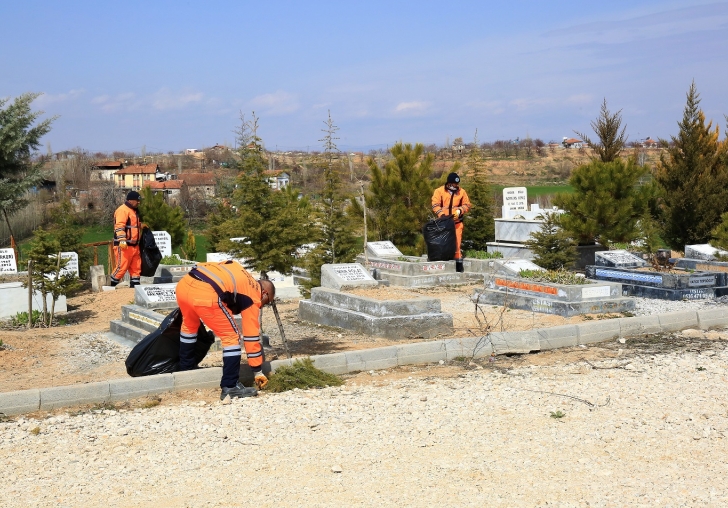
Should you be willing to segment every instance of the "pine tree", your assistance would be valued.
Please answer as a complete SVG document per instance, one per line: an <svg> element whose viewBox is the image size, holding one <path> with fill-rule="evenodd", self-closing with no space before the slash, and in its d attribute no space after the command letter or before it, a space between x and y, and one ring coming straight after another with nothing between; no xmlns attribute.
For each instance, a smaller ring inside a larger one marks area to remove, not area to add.
<svg viewBox="0 0 728 508"><path fill-rule="evenodd" d="M58 254L62 251L60 242L44 229L40 228L34 231L34 239L31 243L31 247L28 253L28 258L33 261L33 272L32 281L33 289L42 295L43 303L42 317L45 324L51 327L53 319L56 301L62 295L66 295L80 288L81 284L79 279L73 274L58 275L58 271L66 266L68 259L59 259ZM47 306L47 295L52 296L52 306L49 313Z"/></svg>
<svg viewBox="0 0 728 508"><path fill-rule="evenodd" d="M64 200L53 214L49 225L48 230L54 238L58 240L60 248L62 252L74 252L78 253L79 271L80 278L85 278L88 271L93 261L93 255L89 249L84 248L81 240L86 230L78 224L77 218L72 205L69 200Z"/></svg>
<svg viewBox="0 0 728 508"><path fill-rule="evenodd" d="M463 183L472 205L471 211L464 216L464 223L462 245L463 251L471 250L482 251L487 251L487 242L493 241L495 237L495 225L493 211L493 201L492 190L487 178L485 163L479 143L476 130L472 147L467 159L468 174L467 172L468 181Z"/></svg>
<svg viewBox="0 0 728 508"><path fill-rule="evenodd" d="M372 230L376 239L392 241L403 253L420 255L426 251L421 232L421 228L431 215L431 199L435 184L431 179L432 165L435 157L430 153L424 155L424 146L418 143L414 147L410 144L397 143L389 150L393 158L381 169L372 157L367 161L371 175L371 183L365 200L370 213Z"/></svg>
<svg viewBox="0 0 728 508"><path fill-rule="evenodd" d="M25 93L15 99L12 103L5 107L9 99L0 99L0 208L12 236L9 220L9 216L24 208L27 204L26 194L29 189L36 185L42 180L41 169L42 162L33 163L31 159L32 152L40 146L40 139L50 131L50 125L57 117L48 119L33 125L43 111L31 111L30 105L41 93Z"/></svg>
<svg viewBox="0 0 728 508"><path fill-rule="evenodd" d="M580 245L589 244L596 241L608 247L610 243L619 242L628 243L643 237L644 233L640 227L642 221L648 214L650 202L654 195L654 187L650 184L639 185L640 179L647 174L648 168L638 166L632 158L627 161L618 159L611 162L606 162L596 159L589 163L576 168L569 180L569 184L575 189L571 194L562 193L555 196L554 203L566 212L560 219L561 224Z"/></svg>
<svg viewBox="0 0 728 508"><path fill-rule="evenodd" d="M153 231L166 231L170 234L172 247L179 247L185 239L186 231L186 223L182 209L177 206L171 206L165 202L162 193L154 193L150 187L144 187L141 192L142 198L139 205L139 213L142 221Z"/></svg>
<svg viewBox="0 0 728 508"><path fill-rule="evenodd" d="M599 139L598 143L593 142L585 133L574 132L585 141L596 154L602 162L611 162L618 159L621 152L626 146L627 138L625 133L626 125L622 127L621 109L612 115L607 106L607 102L605 97L602 104L599 117L590 124Z"/></svg>
<svg viewBox="0 0 728 508"><path fill-rule="evenodd" d="M524 244L535 254L534 263L548 270L560 270L572 267L578 256L575 240L561 227L559 214L554 213L545 213L542 217L543 221L538 232L531 233L531 238Z"/></svg>
<svg viewBox="0 0 728 508"><path fill-rule="evenodd" d="M712 121L706 125L704 112L699 108L700 100L695 84L693 82L688 92L682 121L678 123L680 129L678 135L672 138L672 143L661 156L654 175L656 181L663 191L659 218L664 241L673 249L682 250L686 244L708 243L714 229L721 223L721 215L728 211L728 141L719 142L719 127L712 128Z"/></svg>
<svg viewBox="0 0 728 508"><path fill-rule="evenodd" d="M354 232L354 223L345 211L346 197L341 191L341 177L334 164L334 156L339 153L336 143L338 127L334 125L329 111L328 119L324 122L327 127L322 130L325 134L324 138L320 140L324 145L324 167L323 171L324 183L321 199L313 205L317 211L317 217L315 231L317 247L310 251L306 257L305 264L311 280L304 283L304 287L308 292L313 287L320 286L321 265L328 263L345 263L353 261L357 253L357 244Z"/></svg>
<svg viewBox="0 0 728 508"><path fill-rule="evenodd" d="M194 233L190 229L187 233L185 242L181 249L184 259L193 261L197 261L197 252L196 241Z"/></svg>

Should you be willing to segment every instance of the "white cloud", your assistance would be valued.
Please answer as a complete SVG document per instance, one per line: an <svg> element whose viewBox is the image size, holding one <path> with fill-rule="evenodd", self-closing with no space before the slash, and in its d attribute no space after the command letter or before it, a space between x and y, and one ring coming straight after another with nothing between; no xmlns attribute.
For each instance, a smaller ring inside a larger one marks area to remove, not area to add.
<svg viewBox="0 0 728 508"><path fill-rule="evenodd" d="M275 91L277 92L257 96L251 100L249 104L251 107L271 116L280 115L285 115L297 111L299 107L297 96L283 91Z"/></svg>
<svg viewBox="0 0 728 508"><path fill-rule="evenodd" d="M579 94L572 95L566 98L565 102L568 103L578 105L585 105L590 104L593 100L593 96L590 94L583 93Z"/></svg>
<svg viewBox="0 0 728 508"><path fill-rule="evenodd" d="M85 93L85 89L73 89L65 93L53 94L49 94L45 93L37 98L34 102L40 107L44 107L50 104L62 102L71 101L76 99Z"/></svg>
<svg viewBox="0 0 728 508"><path fill-rule="evenodd" d="M176 110L183 109L191 104L201 102L203 98L203 93L199 92L173 92L167 88L162 88L153 95L151 99L151 104L154 109L161 110Z"/></svg>
<svg viewBox="0 0 728 508"><path fill-rule="evenodd" d="M137 108L141 105L141 102L133 92L126 92L112 96L108 95L101 95L93 98L91 102L98 105L102 111L109 113L113 112L133 110Z"/></svg>
<svg viewBox="0 0 728 508"><path fill-rule="evenodd" d="M425 112L429 106L429 103L420 101L411 101L409 102L401 102L395 107L394 111L395 113L414 114L420 114Z"/></svg>

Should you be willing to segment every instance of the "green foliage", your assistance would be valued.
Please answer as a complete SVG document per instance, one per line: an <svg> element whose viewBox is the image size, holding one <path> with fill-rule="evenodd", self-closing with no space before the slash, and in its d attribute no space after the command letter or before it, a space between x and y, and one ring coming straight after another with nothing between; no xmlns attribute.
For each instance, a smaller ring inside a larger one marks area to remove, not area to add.
<svg viewBox="0 0 728 508"><path fill-rule="evenodd" d="M608 247L613 242L631 242L645 237L647 232L639 226L650 224L650 206L656 199L657 188L651 183L640 184L641 178L648 174L648 168L639 166L631 159L625 162L619 159L611 162L596 160L575 169L569 181L574 190L571 194L562 193L555 196L554 203L567 212L560 219L561 226L573 236L579 244L592 244L595 240Z"/></svg>
<svg viewBox="0 0 728 508"><path fill-rule="evenodd" d="M609 111L605 97L602 104L599 117L590 124L599 139L598 143L593 142L586 134L575 132L580 138L587 143L596 154L602 162L611 162L618 159L621 151L626 147L626 142L627 138L625 133L626 125L620 129L622 122L620 110L613 114Z"/></svg>
<svg viewBox="0 0 728 508"><path fill-rule="evenodd" d="M378 240L390 240L405 254L421 255L425 252L421 229L423 225L431 215L431 197L437 182L430 181L434 157L432 153L423 156L424 147L421 143L416 145L397 143L389 150L393 158L381 169L373 158L367 159L371 175L371 183L366 199L373 235Z"/></svg>
<svg viewBox="0 0 728 508"><path fill-rule="evenodd" d="M165 201L162 193L154 193L150 187L144 187L141 192L142 198L138 208L141 219L152 231L166 231L170 234L172 246L176 247L181 245L185 238L186 223L182 209L177 206L171 206Z"/></svg>
<svg viewBox="0 0 728 508"><path fill-rule="evenodd" d="M472 148L467 158L468 176L468 181L463 183L472 205L472 209L464 217L462 244L462 250L475 250L486 251L487 243L495 239L495 225L493 211L493 193L487 178L487 173L476 130Z"/></svg>
<svg viewBox="0 0 728 508"><path fill-rule="evenodd" d="M11 324L16 327L23 326L27 326L29 317L27 311L26 311L16 313L16 315L11 317ZM41 322L42 316L41 312L37 309L33 309L31 316L31 327L40 322Z"/></svg>
<svg viewBox="0 0 728 508"><path fill-rule="evenodd" d="M556 419L560 419L566 416L567 415L560 410L554 412L550 412L550 417Z"/></svg>
<svg viewBox="0 0 728 508"><path fill-rule="evenodd" d="M184 258L188 260L195 261L197 258L197 249L195 235L190 229L187 233L187 237L185 242L181 249Z"/></svg>
<svg viewBox="0 0 728 508"><path fill-rule="evenodd" d="M53 322L55 303L61 295L68 295L77 290L81 287L81 281L73 274L66 274L58 277L58 270L65 267L69 259L58 259L58 255L62 250L59 240L40 227L34 233L34 237L27 257L33 261L32 285L34 290L41 293L43 301L42 321L51 326ZM52 305L50 313L48 312L46 300L48 294L52 296ZM29 284L25 282L25 287Z"/></svg>
<svg viewBox="0 0 728 508"><path fill-rule="evenodd" d="M180 257L174 254L166 256L165 256L160 260L160 264L165 265L179 265L184 264L180 258Z"/></svg>
<svg viewBox="0 0 728 508"><path fill-rule="evenodd" d="M310 279L302 284L307 293L311 288L320 286L321 270L321 265L328 263L347 263L353 261L359 251L357 240L354 231L355 223L352 219L352 214L345 213L345 206L348 200L346 196L341 192L341 179L333 161L335 154L339 153L335 141L335 134L338 129L333 123L329 112L328 120L324 122L326 126L324 139L320 140L324 142L324 166L323 170L324 186L320 200L314 201L315 219L312 229L313 236L310 242L318 244L315 248L308 252L304 261L304 266L310 275Z"/></svg>
<svg viewBox="0 0 728 508"><path fill-rule="evenodd" d="M50 131L50 126L56 117L47 119L34 125L38 117L42 115L42 111L31 111L31 104L41 93L25 93L15 98L13 102L6 106L9 100L0 98L0 208L6 218L27 205L26 192L42 180L41 169L42 162L33 165L31 158L32 152L40 146L40 139Z"/></svg>
<svg viewBox="0 0 728 508"><path fill-rule="evenodd" d="M523 270L519 272L520 277L539 282L551 283L569 285L582 285L591 283L591 281L586 280L586 278L565 270L550 270L545 272L536 270Z"/></svg>
<svg viewBox="0 0 728 508"><path fill-rule="evenodd" d="M272 392L281 392L296 389L324 388L330 386L339 386L343 384L343 380L339 377L335 375L327 373L315 367L309 357L302 360L295 360L291 366L285 366L277 368L274 374L271 375L269 382L265 389Z"/></svg>
<svg viewBox="0 0 728 508"><path fill-rule="evenodd" d="M475 259L499 259L503 258L503 254L497 251L495 252L491 252L475 250L469 250L465 252L465 257Z"/></svg>
<svg viewBox="0 0 728 508"><path fill-rule="evenodd" d="M699 108L700 100L694 82L688 91L686 104L678 135L672 138L672 144L661 155L655 173L655 179L662 191L659 221L663 232L662 236L669 247L681 251L686 244L696 244L707 243L722 220L722 215L728 211L728 141L719 142L719 128L712 129L712 121L706 125L704 112Z"/></svg>
<svg viewBox="0 0 728 508"><path fill-rule="evenodd" d="M525 244L535 254L534 263L548 270L559 270L572 267L578 256L576 242L568 231L564 230L561 225L562 216L555 213L546 213L541 224L539 231L531 233L531 237Z"/></svg>
<svg viewBox="0 0 728 508"><path fill-rule="evenodd" d="M710 242L713 246L723 250L728 250L728 212L721 214L721 220L714 228L711 232L712 241ZM724 256L716 256L718 259L726 256Z"/></svg>
<svg viewBox="0 0 728 508"><path fill-rule="evenodd" d="M291 186L279 191L272 191L264 174L266 163L257 144L258 136L252 135L248 139L253 139L241 152L240 172L236 180L236 188L231 198L218 206L217 210L208 216L208 239L211 249L220 252L226 252L238 258L246 258L247 267L259 271L277 271L283 273L291 272L297 249L310 241L313 211L307 199L298 199L298 192ZM247 238L243 241L231 241L230 238Z"/></svg>
<svg viewBox="0 0 728 508"><path fill-rule="evenodd" d="M69 200L64 200L54 212L50 223L47 229L59 243L60 248L62 252L76 252L79 257L79 274L81 278L85 278L93 261L93 256L92 251L82 247L85 229L78 224L78 218L72 205Z"/></svg>

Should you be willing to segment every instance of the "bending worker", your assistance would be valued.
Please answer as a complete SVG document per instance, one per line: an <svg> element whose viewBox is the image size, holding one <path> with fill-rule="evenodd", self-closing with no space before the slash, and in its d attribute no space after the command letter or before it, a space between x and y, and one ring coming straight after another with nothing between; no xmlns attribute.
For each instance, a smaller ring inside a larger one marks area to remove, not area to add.
<svg viewBox="0 0 728 508"><path fill-rule="evenodd" d="M117 286L128 270L130 275L130 287L132 288L140 284L141 266L141 258L139 244L142 226L137 208L141 199L140 193L132 191L127 194L125 203L118 207L114 214L114 236L113 243L116 253L116 265L111 274L111 286Z"/></svg>
<svg viewBox="0 0 728 508"><path fill-rule="evenodd" d="M180 357L179 370L188 370L195 367L194 353L200 319L220 338L223 348L223 370L221 382L221 400L228 396L232 398L258 395L256 388L248 388L239 383L241 343L244 347L249 365L253 371L256 386L261 389L269 382L262 371L263 355L259 337L260 330L259 313L262 306L271 303L275 297L275 287L270 280L255 280L236 260L217 263L198 263L176 286L176 298L183 318L180 335ZM242 314L242 335L235 322L233 315Z"/></svg>
<svg viewBox="0 0 728 508"><path fill-rule="evenodd" d="M455 259L456 263L456 272L464 272L461 245L463 226L463 216L470 211L471 205L469 198L465 190L459 187L460 177L454 172L448 175L445 185L437 188L434 192L432 198L432 210L439 217L448 215L453 217L455 223L456 243Z"/></svg>

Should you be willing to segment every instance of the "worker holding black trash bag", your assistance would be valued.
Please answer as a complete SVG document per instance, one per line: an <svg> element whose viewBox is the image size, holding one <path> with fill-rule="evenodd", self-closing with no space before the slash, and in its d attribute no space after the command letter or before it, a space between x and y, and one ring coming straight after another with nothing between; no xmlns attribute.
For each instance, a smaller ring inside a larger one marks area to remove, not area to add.
<svg viewBox="0 0 728 508"><path fill-rule="evenodd" d="M465 190L460 187L460 176L453 172L448 175L445 185L437 188L434 192L432 198L432 210L435 215L439 217L451 216L455 224L455 231L456 245L454 258L456 262L456 272L464 272L461 248L463 225L463 216L471 210L471 203Z"/></svg>
<svg viewBox="0 0 728 508"><path fill-rule="evenodd" d="M200 319L221 339L223 350L223 370L221 382L221 400L228 396L232 398L258 395L256 388L248 388L239 383L240 363L243 346L258 389L264 388L268 381L262 371L263 363L263 353L259 338L260 329L259 314L261 307L271 303L275 297L275 286L270 280L256 280L236 260L217 263L198 263L176 286L176 297L182 316L182 324L180 332L179 370L189 370L195 368L195 349ZM232 315L241 314L242 333L238 328Z"/></svg>

